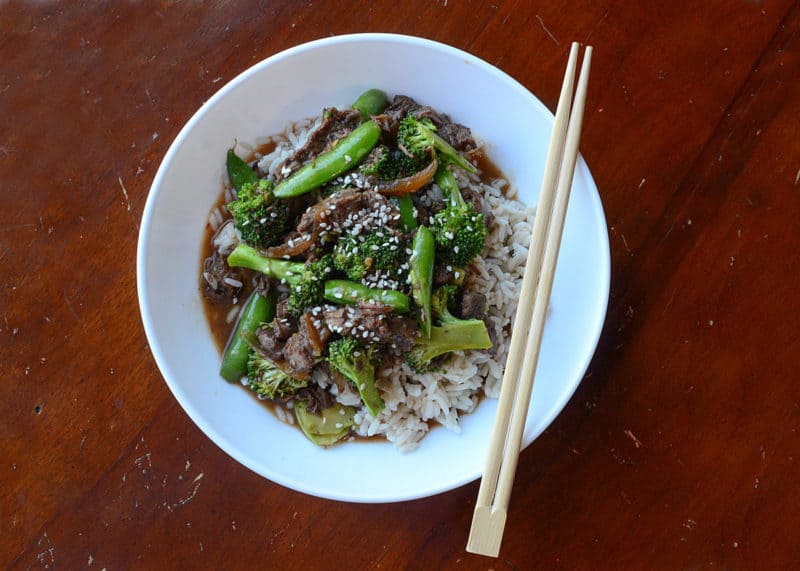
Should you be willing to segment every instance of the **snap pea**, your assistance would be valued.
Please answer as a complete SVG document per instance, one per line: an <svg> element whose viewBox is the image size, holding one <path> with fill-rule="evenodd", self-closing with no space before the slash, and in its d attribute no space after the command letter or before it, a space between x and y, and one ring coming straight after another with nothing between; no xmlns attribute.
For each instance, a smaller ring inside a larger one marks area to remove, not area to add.
<svg viewBox="0 0 800 571"><path fill-rule="evenodd" d="M245 339L245 334L254 332L261 323L270 321L274 318L276 306L276 297L275 292L270 292L266 297L261 295L257 292L253 292L247 302L240 318L229 340L223 355L220 370L220 375L229 382L237 382L247 373L247 364L250 348Z"/></svg>
<svg viewBox="0 0 800 571"><path fill-rule="evenodd" d="M367 120L371 116L381 114L388 104L388 99L385 93L378 89L370 89L361 94L352 106L352 108L360 111L363 120Z"/></svg>
<svg viewBox="0 0 800 571"><path fill-rule="evenodd" d="M257 175L248 164L236 155L233 149L229 149L227 153L226 165L229 178L232 185L238 193L241 189L246 183L255 183L259 180Z"/></svg>
<svg viewBox="0 0 800 571"><path fill-rule="evenodd" d="M335 178L339 175L355 167L372 149L377 143L381 134L381 128L373 121L367 120L343 138L331 149L321 154L278 184L274 191L274 195L279 198L293 197L305 194Z"/></svg>
<svg viewBox="0 0 800 571"><path fill-rule="evenodd" d="M419 318L420 326L426 337L430 339L431 329L431 303L433 272L435 252L435 243L433 235L427 227L421 225L417 230L412 243L412 253L409 261L412 296L420 311Z"/></svg>
<svg viewBox="0 0 800 571"><path fill-rule="evenodd" d="M392 202L398 207L401 217L400 221L403 228L406 232L412 232L417 226L417 221L415 215L415 207L409 194L402 194L391 198Z"/></svg>
<svg viewBox="0 0 800 571"><path fill-rule="evenodd" d="M371 288L357 282L345 280L327 280L324 285L324 296L326 300L338 304L355 304L361 301L373 300L389 306L401 313L409 311L409 298L401 292L392 290Z"/></svg>
<svg viewBox="0 0 800 571"><path fill-rule="evenodd" d="M294 414L303 433L314 443L321 446L330 446L347 435L354 423L355 408L336 403L331 407L323 409L319 414L309 413L306 407L306 402L298 398L294 403Z"/></svg>

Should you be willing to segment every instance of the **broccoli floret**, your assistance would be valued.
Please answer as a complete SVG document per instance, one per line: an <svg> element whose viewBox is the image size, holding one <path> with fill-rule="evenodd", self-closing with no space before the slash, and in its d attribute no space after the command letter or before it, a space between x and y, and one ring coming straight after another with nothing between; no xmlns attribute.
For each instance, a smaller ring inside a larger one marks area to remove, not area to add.
<svg viewBox="0 0 800 571"><path fill-rule="evenodd" d="M388 147L384 145L380 145L371 151L359 168L360 172L364 174L373 176L380 180L392 180L398 178L399 174L399 165L395 157Z"/></svg>
<svg viewBox="0 0 800 571"><path fill-rule="evenodd" d="M334 248L333 257L333 264L336 269L346 274L351 280L360 280L371 271L375 270L386 272L399 279L404 277L402 266L407 260L404 244L400 238L391 232L386 230L378 229L357 234L350 232L341 237Z"/></svg>
<svg viewBox="0 0 800 571"><path fill-rule="evenodd" d="M397 138L398 146L403 152L400 158L401 167L408 173L419 170L429 163L431 158L430 153L431 148L436 152L436 156L443 162L453 163L470 172L477 172L477 169L446 141L436 133L436 127L430 119L418 119L408 113L399 125Z"/></svg>
<svg viewBox="0 0 800 571"><path fill-rule="evenodd" d="M439 356L452 351L479 349L488 349L492 347L492 343L483 320L471 319L466 320L457 318L451 314L448 306L456 294L456 286L447 285L440 288L433 294L431 307L433 315L441 323L431 327L430 339L423 336L416 339L414 346L410 352L406 354L406 360L414 371L423 372L430 370L432 360Z"/></svg>
<svg viewBox="0 0 800 571"><path fill-rule="evenodd" d="M257 393L261 397L271 399L281 399L289 397L308 385L308 379L302 380L295 379L281 369L271 361L253 350L248 358L247 369L247 375L250 389Z"/></svg>
<svg viewBox="0 0 800 571"><path fill-rule="evenodd" d="M237 199L227 204L227 208L233 217L235 226L240 232L244 242L257 247L266 248L280 243L286 231L289 220L289 213L287 205L282 201L276 200L272 194L272 182L262 178L256 182L248 182L243 184L237 195Z"/></svg>
<svg viewBox="0 0 800 571"><path fill-rule="evenodd" d="M435 180L442 190L446 197L448 205L434 217L432 229L439 254L453 266L466 267L483 249L488 230L484 222L484 214L475 211L472 205L464 200L460 192L453 173L445 167L441 167L436 174Z"/></svg>
<svg viewBox="0 0 800 571"><path fill-rule="evenodd" d="M317 260L304 264L299 264L297 276L290 276L292 280L286 279L290 284L290 295L288 301L288 311L297 317L307 308L321 303L324 298L325 281L333 269L333 262L329 254Z"/></svg>
<svg viewBox="0 0 800 571"><path fill-rule="evenodd" d="M328 363L355 385L365 405L372 416L377 416L384 407L384 403L375 384L375 371L370 359L370 353L362 347L352 337L344 337L329 343L329 352Z"/></svg>

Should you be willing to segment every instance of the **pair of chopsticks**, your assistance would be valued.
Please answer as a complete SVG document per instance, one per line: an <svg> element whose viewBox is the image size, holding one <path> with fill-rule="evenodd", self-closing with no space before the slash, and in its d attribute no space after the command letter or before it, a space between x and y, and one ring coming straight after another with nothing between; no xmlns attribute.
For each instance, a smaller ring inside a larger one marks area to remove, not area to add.
<svg viewBox="0 0 800 571"><path fill-rule="evenodd" d="M550 297L577 157L590 69L592 46L586 47L574 100L572 96L579 44L573 42L558 103L531 240L521 292L499 399L497 415L489 447L488 456L475 507L467 548L470 552L497 557L501 545L514 478L541 345L543 329Z"/></svg>

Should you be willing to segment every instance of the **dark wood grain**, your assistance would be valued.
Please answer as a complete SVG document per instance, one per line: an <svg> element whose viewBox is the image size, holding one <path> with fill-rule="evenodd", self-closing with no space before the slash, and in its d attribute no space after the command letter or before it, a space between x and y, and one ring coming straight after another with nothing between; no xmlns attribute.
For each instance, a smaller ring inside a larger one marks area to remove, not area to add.
<svg viewBox="0 0 800 571"><path fill-rule="evenodd" d="M739 568L784 569L800 567L797 541L800 459L800 298L797 293L800 274L800 6L791 1L630 3L618 2L390 2L152 3L0 3L0 358L4 366L0 419L3 464L0 473L0 565L4 568L258 568L321 569ZM255 62L302 41L363 30L423 35L467 50L506 70L554 108L570 40L590 42L596 49L582 148L603 197L612 245L612 290L607 323L594 360L577 393L553 425L522 454L501 556L495 561L464 551L478 483L427 499L391 505L349 505L305 496L268 482L229 459L196 428L171 396L151 358L140 322L135 287L135 252L140 217L155 169L181 126L219 86Z"/></svg>

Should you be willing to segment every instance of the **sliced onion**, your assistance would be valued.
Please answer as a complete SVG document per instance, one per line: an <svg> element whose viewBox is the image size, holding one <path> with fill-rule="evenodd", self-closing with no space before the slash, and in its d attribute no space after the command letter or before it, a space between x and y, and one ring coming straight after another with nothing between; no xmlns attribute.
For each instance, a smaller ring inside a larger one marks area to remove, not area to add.
<svg viewBox="0 0 800 571"><path fill-rule="evenodd" d="M396 196L414 192L425 186L432 181L438 166L435 156L427 167L411 176L379 183L378 190L381 194L392 196Z"/></svg>

